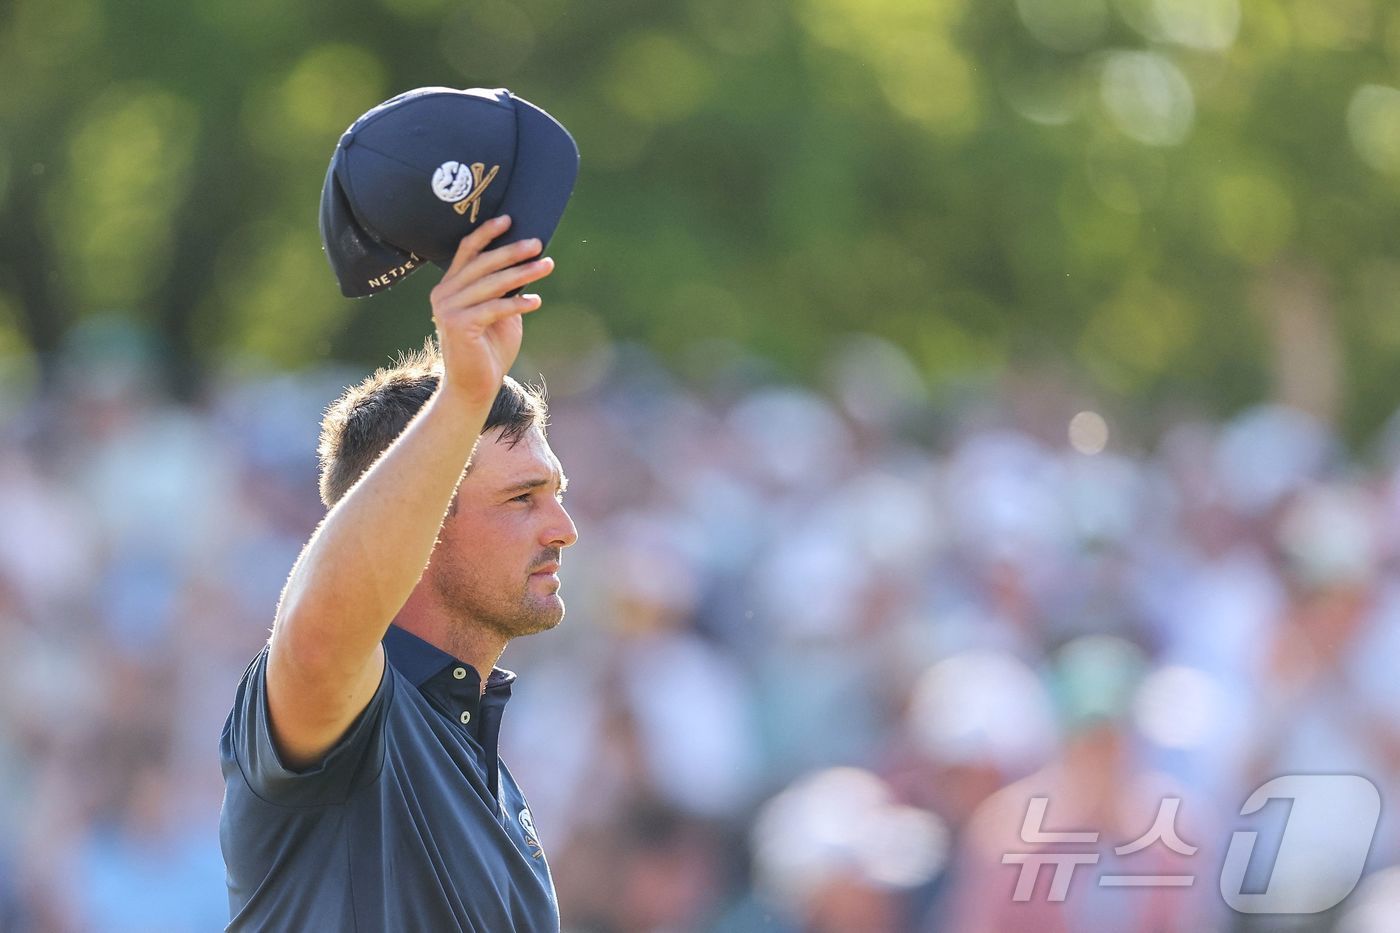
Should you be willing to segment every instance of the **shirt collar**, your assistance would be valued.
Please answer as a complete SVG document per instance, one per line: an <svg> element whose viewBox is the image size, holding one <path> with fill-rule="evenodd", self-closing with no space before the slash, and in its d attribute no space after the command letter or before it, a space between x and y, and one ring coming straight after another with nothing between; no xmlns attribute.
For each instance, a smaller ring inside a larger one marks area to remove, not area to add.
<svg viewBox="0 0 1400 933"><path fill-rule="evenodd" d="M429 680L449 667L465 667L473 679L479 684L479 675L473 666L460 660L395 624L391 624L382 640L389 663L420 689ZM493 668L487 683L488 689L500 684L513 682L516 676L513 672L499 668Z"/></svg>

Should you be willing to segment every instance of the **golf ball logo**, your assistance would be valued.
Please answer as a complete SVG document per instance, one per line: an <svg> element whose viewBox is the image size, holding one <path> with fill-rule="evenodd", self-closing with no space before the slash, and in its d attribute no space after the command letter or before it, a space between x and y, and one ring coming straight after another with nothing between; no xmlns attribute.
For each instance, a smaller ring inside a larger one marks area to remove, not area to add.
<svg viewBox="0 0 1400 933"><path fill-rule="evenodd" d="M432 178L432 188L438 198L450 204L463 200L472 191L474 180L471 164L455 161L446 161L436 169Z"/></svg>

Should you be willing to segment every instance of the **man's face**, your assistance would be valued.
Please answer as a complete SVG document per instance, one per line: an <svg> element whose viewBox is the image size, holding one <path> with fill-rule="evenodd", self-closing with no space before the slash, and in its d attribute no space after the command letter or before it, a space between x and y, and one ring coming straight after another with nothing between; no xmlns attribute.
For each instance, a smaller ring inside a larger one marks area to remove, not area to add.
<svg viewBox="0 0 1400 933"><path fill-rule="evenodd" d="M576 542L577 532L561 501L566 482L559 462L539 428L531 428L513 447L500 440L496 430L481 437L470 469L458 488L455 513L447 517L428 571L431 582L450 612L460 621L479 624L509 639L556 627L565 615L558 574L562 550Z"/></svg>

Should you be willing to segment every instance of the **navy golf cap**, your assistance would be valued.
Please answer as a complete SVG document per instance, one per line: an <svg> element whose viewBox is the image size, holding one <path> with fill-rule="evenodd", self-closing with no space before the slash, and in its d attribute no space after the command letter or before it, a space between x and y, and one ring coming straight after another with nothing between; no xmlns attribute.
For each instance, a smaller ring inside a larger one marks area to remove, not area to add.
<svg viewBox="0 0 1400 933"><path fill-rule="evenodd" d="M492 244L501 245L533 237L546 244L560 221L577 176L580 155L568 131L548 113L505 90L424 87L400 94L365 113L342 135L331 160L322 191L320 225L324 249L345 297L362 297L387 289L429 260L446 269L464 236L492 217L509 213L513 225Z"/></svg>

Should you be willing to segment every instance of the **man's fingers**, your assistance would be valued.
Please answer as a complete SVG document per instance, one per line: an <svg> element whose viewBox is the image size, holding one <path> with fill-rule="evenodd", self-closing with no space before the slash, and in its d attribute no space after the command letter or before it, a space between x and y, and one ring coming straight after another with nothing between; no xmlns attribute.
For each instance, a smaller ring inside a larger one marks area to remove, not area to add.
<svg viewBox="0 0 1400 933"><path fill-rule="evenodd" d="M505 232L511 226L511 218L507 215L501 215L487 221L463 238L448 269L444 275L444 279L452 276L483 251L490 242Z"/></svg>
<svg viewBox="0 0 1400 933"><path fill-rule="evenodd" d="M473 280L478 280L488 275L529 259L539 254L543 247L541 241L535 237L479 253L454 273L450 271L444 275L442 282L444 289L451 290Z"/></svg>
<svg viewBox="0 0 1400 933"><path fill-rule="evenodd" d="M548 276L554 269L553 258L546 257L529 263L509 267L466 285L453 294L449 287L434 300L449 308L463 308L501 297L514 290Z"/></svg>
<svg viewBox="0 0 1400 933"><path fill-rule="evenodd" d="M457 314L470 317L473 326L480 327L484 330L492 325L513 315L525 314L539 309L542 300L538 294L523 294L506 298L499 298L465 308L445 309L435 316L440 326L450 326L451 318Z"/></svg>
<svg viewBox="0 0 1400 933"><path fill-rule="evenodd" d="M545 257L535 261L511 267L484 277L466 291L477 291L479 296L477 300L482 301L502 296L546 277L552 273L555 268L553 258Z"/></svg>

